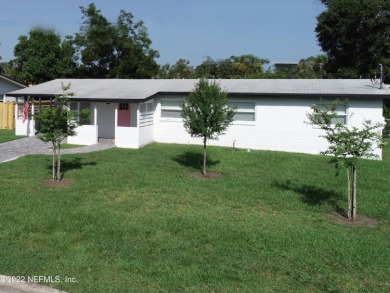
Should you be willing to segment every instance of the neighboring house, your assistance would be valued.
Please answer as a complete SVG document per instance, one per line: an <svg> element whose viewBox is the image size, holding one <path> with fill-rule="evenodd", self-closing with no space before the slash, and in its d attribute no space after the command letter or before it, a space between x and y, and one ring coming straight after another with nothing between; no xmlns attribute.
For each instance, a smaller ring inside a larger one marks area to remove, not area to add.
<svg viewBox="0 0 390 293"><path fill-rule="evenodd" d="M321 130L304 122L312 104L320 102L320 98L330 101L336 98L349 100L349 108L340 105L338 121L350 125L359 127L364 119L369 119L375 122L384 122L382 110L384 99L390 99L390 89L380 89L369 80L353 80L299 79L273 80L266 79L262 80L217 80L223 90L227 92L230 106L238 106L233 124L216 140L209 140L210 145L244 148L308 153L317 154L326 147L326 141L320 137ZM79 127L77 136L68 138L68 143L81 144L96 144L99 138L115 139L115 143L118 147L137 148L152 142L188 144L202 144L201 139L193 138L184 130L181 114L180 102L193 89L198 80L147 80L95 79L61 79L16 91L9 94L25 99L29 96L35 99L34 108L45 102L62 93L61 84L71 84L71 91L75 94L72 98L71 109L78 111L86 108L91 109L92 117L90 124ZM16 123L16 134L35 135L34 120L28 120L22 124L20 108ZM377 154L382 155L378 148Z"/></svg>
<svg viewBox="0 0 390 293"><path fill-rule="evenodd" d="M7 98L6 94L12 91L14 91L19 89L26 88L27 87L20 83L19 83L16 81L2 75L0 75L0 102L14 101L15 99L16 98L8 97Z"/></svg>

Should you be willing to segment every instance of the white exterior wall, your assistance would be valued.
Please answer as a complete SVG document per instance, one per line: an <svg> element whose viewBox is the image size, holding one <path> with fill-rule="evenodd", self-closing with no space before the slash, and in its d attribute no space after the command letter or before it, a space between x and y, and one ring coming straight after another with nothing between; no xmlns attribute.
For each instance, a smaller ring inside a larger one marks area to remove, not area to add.
<svg viewBox="0 0 390 293"><path fill-rule="evenodd" d="M255 101L255 122L235 122L216 140L209 140L209 145L223 146L232 147L234 142L236 147L241 148L307 153L312 154L318 154L326 149L327 143L325 139L319 137L321 130L317 129L312 126L305 123L311 105L320 101L318 98L285 98L272 97L268 98L248 98L230 99L233 101ZM164 119L160 117L161 109L161 104L159 103L156 109L156 120L154 132L154 140L157 142L168 143L191 144L202 144L202 138L192 138L185 130L181 119L173 119L175 118ZM347 120L348 125L360 127L364 119L370 119L374 122L384 122L382 115L382 101L378 100L365 100L355 99L349 102L349 108L347 114L355 113L351 118ZM381 157L381 150L378 149L376 153Z"/></svg>
<svg viewBox="0 0 390 293"><path fill-rule="evenodd" d="M15 135L30 136L35 136L35 121L32 119L26 119L24 123L23 124L22 119L17 119L16 117L15 124Z"/></svg>
<svg viewBox="0 0 390 293"><path fill-rule="evenodd" d="M350 119L349 117L348 125L354 127L361 127L363 120L371 120L373 124L377 123L381 123L385 124L385 119L383 116L383 100L371 100L353 100L348 102L350 106L349 111ZM375 154L382 158L382 150L378 148L375 150Z"/></svg>
<svg viewBox="0 0 390 293"><path fill-rule="evenodd" d="M98 141L98 126L96 125L82 125L84 126L79 126L76 130L77 134L75 136L67 138L67 142L70 144L88 145L92 145L97 143Z"/></svg>
<svg viewBox="0 0 390 293"><path fill-rule="evenodd" d="M88 145L97 144L98 142L98 131L99 127L96 122L97 122L98 112L98 103L91 103L91 124L93 125L85 125L79 126L76 130L76 135L72 137L67 137L67 142L70 144Z"/></svg>

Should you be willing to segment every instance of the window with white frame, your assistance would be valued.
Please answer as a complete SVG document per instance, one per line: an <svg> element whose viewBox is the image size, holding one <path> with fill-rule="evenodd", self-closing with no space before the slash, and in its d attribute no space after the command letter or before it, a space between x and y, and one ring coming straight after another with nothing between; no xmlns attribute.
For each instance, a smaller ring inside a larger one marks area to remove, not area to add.
<svg viewBox="0 0 390 293"><path fill-rule="evenodd" d="M182 100L176 99L167 99L165 100L161 100L161 118L181 118L181 114L182 110L180 106Z"/></svg>
<svg viewBox="0 0 390 293"><path fill-rule="evenodd" d="M236 112L233 119L235 121L249 121L254 122L255 120L255 103L253 102L228 102L228 106L232 108L236 106Z"/></svg>
<svg viewBox="0 0 390 293"><path fill-rule="evenodd" d="M338 123L344 125L348 124L347 123L347 109L346 105L340 104L339 104L336 109L335 112L337 115L337 117L336 117L331 120L331 124L334 125L335 125ZM319 105L319 110L323 111L324 110L325 110L326 105Z"/></svg>

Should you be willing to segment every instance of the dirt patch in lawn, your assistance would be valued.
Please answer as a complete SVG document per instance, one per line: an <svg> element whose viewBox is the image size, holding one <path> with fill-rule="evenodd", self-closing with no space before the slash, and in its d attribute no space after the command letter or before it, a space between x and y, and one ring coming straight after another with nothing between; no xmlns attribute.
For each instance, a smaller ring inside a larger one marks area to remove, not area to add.
<svg viewBox="0 0 390 293"><path fill-rule="evenodd" d="M334 212L327 215L328 219L332 222L338 224L349 226L365 227L376 228L379 224L378 220L362 215L357 214L357 220L355 221L349 221L347 217L345 215L335 212Z"/></svg>
<svg viewBox="0 0 390 293"><path fill-rule="evenodd" d="M207 172L206 176L205 176L200 172L192 172L187 174L191 177L193 177L203 179L209 179L218 178L222 176L222 173L218 172Z"/></svg>
<svg viewBox="0 0 390 293"><path fill-rule="evenodd" d="M73 179L64 178L60 181L54 181L51 179L46 179L42 181L43 184L49 187L67 187L74 184L75 180Z"/></svg>

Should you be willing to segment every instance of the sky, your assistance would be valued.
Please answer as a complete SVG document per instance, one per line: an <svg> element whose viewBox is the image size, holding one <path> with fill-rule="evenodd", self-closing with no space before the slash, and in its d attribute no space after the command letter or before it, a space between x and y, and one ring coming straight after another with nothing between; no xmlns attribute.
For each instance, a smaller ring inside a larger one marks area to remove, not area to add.
<svg viewBox="0 0 390 293"><path fill-rule="evenodd" d="M28 35L29 30L36 26L54 28L63 37L67 35L73 35L78 32L82 23L80 6L86 7L93 2L96 6L109 21L114 22L122 9L133 14L135 21L142 20L152 41L152 48L159 51L161 57L156 60L161 65L168 63L173 64L180 58L189 60L191 66L197 66L209 56L214 59L222 59L245 54L252 54L258 57L270 60L271 64L275 62L297 62L301 59L317 55L322 53L315 36L316 17L325 9L319 0L94 0L33 0L0 0L0 55L5 62L13 59L13 50L18 41L19 35Z"/></svg>

